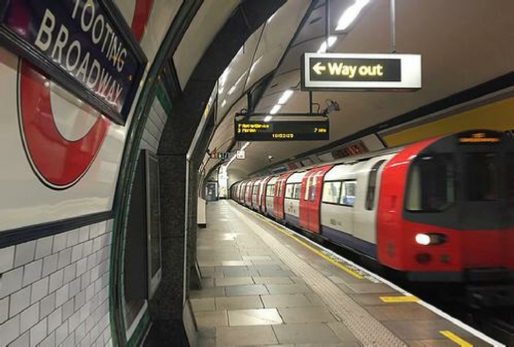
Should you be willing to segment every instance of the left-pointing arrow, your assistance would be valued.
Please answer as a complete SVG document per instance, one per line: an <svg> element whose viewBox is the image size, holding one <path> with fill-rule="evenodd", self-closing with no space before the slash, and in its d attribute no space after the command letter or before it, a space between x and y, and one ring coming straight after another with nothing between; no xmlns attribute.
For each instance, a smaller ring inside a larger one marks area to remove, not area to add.
<svg viewBox="0 0 514 347"><path fill-rule="evenodd" d="M321 75L323 70L324 72L326 69L326 67L321 65L323 64L321 62L317 62L312 68L316 74Z"/></svg>

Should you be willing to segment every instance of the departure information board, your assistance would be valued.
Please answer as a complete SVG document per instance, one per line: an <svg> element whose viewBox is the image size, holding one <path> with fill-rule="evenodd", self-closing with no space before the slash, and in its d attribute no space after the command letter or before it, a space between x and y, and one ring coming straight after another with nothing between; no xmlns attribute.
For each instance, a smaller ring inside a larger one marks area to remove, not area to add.
<svg viewBox="0 0 514 347"><path fill-rule="evenodd" d="M318 114L281 114L280 116L258 115L237 115L234 123L235 141L304 141L329 140L329 122L328 117Z"/></svg>

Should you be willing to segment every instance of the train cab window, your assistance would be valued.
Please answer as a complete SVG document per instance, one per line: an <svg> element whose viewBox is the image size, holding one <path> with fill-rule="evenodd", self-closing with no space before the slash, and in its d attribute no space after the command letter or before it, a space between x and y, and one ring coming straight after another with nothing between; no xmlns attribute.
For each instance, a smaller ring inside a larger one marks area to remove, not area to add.
<svg viewBox="0 0 514 347"><path fill-rule="evenodd" d="M454 173L453 156L449 155L427 155L416 158L411 166L408 183L405 207L407 211L420 212L436 212L444 210L454 202L455 198L455 180Z"/></svg>
<svg viewBox="0 0 514 347"><path fill-rule="evenodd" d="M353 207L355 203L356 189L356 182L354 181L344 181L342 185L342 191L341 195L340 204L347 206Z"/></svg>
<svg viewBox="0 0 514 347"><path fill-rule="evenodd" d="M339 198L341 190L341 186L342 182L338 181L334 181L336 182L325 182L323 186L323 189L322 202L327 203L333 203L337 204L339 202Z"/></svg>
<svg viewBox="0 0 514 347"><path fill-rule="evenodd" d="M377 180L378 172L381 166L385 161L386 160L381 160L377 162L376 162L371 169L369 174L368 185L367 189L365 206L366 210L373 210L375 200Z"/></svg>
<svg viewBox="0 0 514 347"><path fill-rule="evenodd" d="M286 185L285 198L293 198L294 190L294 184L288 184Z"/></svg>
<svg viewBox="0 0 514 347"><path fill-rule="evenodd" d="M499 198L498 175L499 169L497 163L495 153L467 153L465 156L465 170L467 177L467 186L466 186L468 201L486 201L495 200Z"/></svg>

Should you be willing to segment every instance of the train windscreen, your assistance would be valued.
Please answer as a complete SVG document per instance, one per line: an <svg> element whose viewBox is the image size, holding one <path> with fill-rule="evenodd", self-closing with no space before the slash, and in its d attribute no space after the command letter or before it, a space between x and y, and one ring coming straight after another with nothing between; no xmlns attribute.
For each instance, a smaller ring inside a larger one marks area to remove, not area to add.
<svg viewBox="0 0 514 347"><path fill-rule="evenodd" d="M467 192L467 197L469 201L484 201L499 200L499 170L497 156L495 153L487 152L483 152L479 153L465 153L465 172L467 176L466 180L467 184L466 190Z"/></svg>

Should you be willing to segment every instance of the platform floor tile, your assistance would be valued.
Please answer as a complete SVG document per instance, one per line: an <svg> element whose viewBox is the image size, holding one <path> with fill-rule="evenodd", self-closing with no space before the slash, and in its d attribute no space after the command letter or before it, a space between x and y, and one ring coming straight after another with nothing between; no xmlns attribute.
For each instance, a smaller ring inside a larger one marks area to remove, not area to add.
<svg viewBox="0 0 514 347"><path fill-rule="evenodd" d="M229 278L216 278L215 283L216 286L232 286L247 285L254 284L252 277L233 277Z"/></svg>
<svg viewBox="0 0 514 347"><path fill-rule="evenodd" d="M215 299L213 298L204 298L202 299L191 299L191 304L194 312L209 311L214 311L215 309Z"/></svg>
<svg viewBox="0 0 514 347"><path fill-rule="evenodd" d="M216 330L216 346L245 346L266 345L278 344L278 341L271 326L249 326L247 327L222 327Z"/></svg>
<svg viewBox="0 0 514 347"><path fill-rule="evenodd" d="M291 343L296 344L300 343L325 344L340 344L341 340L336 335L326 324L316 323L311 323L307 324L289 324L273 326L273 329L280 343Z"/></svg>
<svg viewBox="0 0 514 347"><path fill-rule="evenodd" d="M276 284L271 284L266 286L270 294L293 294L312 293L312 291L307 285L303 284L282 284L274 285Z"/></svg>
<svg viewBox="0 0 514 347"><path fill-rule="evenodd" d="M228 311L229 325L232 326L242 326L263 325L267 325L282 324L283 321L276 308L271 309L261 309L239 310Z"/></svg>
<svg viewBox="0 0 514 347"><path fill-rule="evenodd" d="M258 294L253 296L247 296L225 297L219 297L215 299L215 304L216 310L225 310L248 309L254 309L263 308L264 306Z"/></svg>
<svg viewBox="0 0 514 347"><path fill-rule="evenodd" d="M304 307L315 306L304 294L282 294L280 295L262 295L261 298L264 303L264 306L268 308L285 308L300 307Z"/></svg>
<svg viewBox="0 0 514 347"><path fill-rule="evenodd" d="M288 277L254 277L253 280L256 284L263 284L267 285L274 284L294 284L294 283L292 279Z"/></svg>
<svg viewBox="0 0 514 347"><path fill-rule="evenodd" d="M198 327L211 327L228 326L228 318L227 311L204 311L200 312L196 312L195 317Z"/></svg>
<svg viewBox="0 0 514 347"><path fill-rule="evenodd" d="M269 294L268 290L265 285L257 284L253 284L255 285L245 285L229 287L225 287L226 296L241 296L254 295Z"/></svg>
<svg viewBox="0 0 514 347"><path fill-rule="evenodd" d="M292 323L290 324L298 323L321 322L326 322L337 321L337 319L331 314L330 310L324 307L294 307L290 308L280 308L278 309L285 323Z"/></svg>

